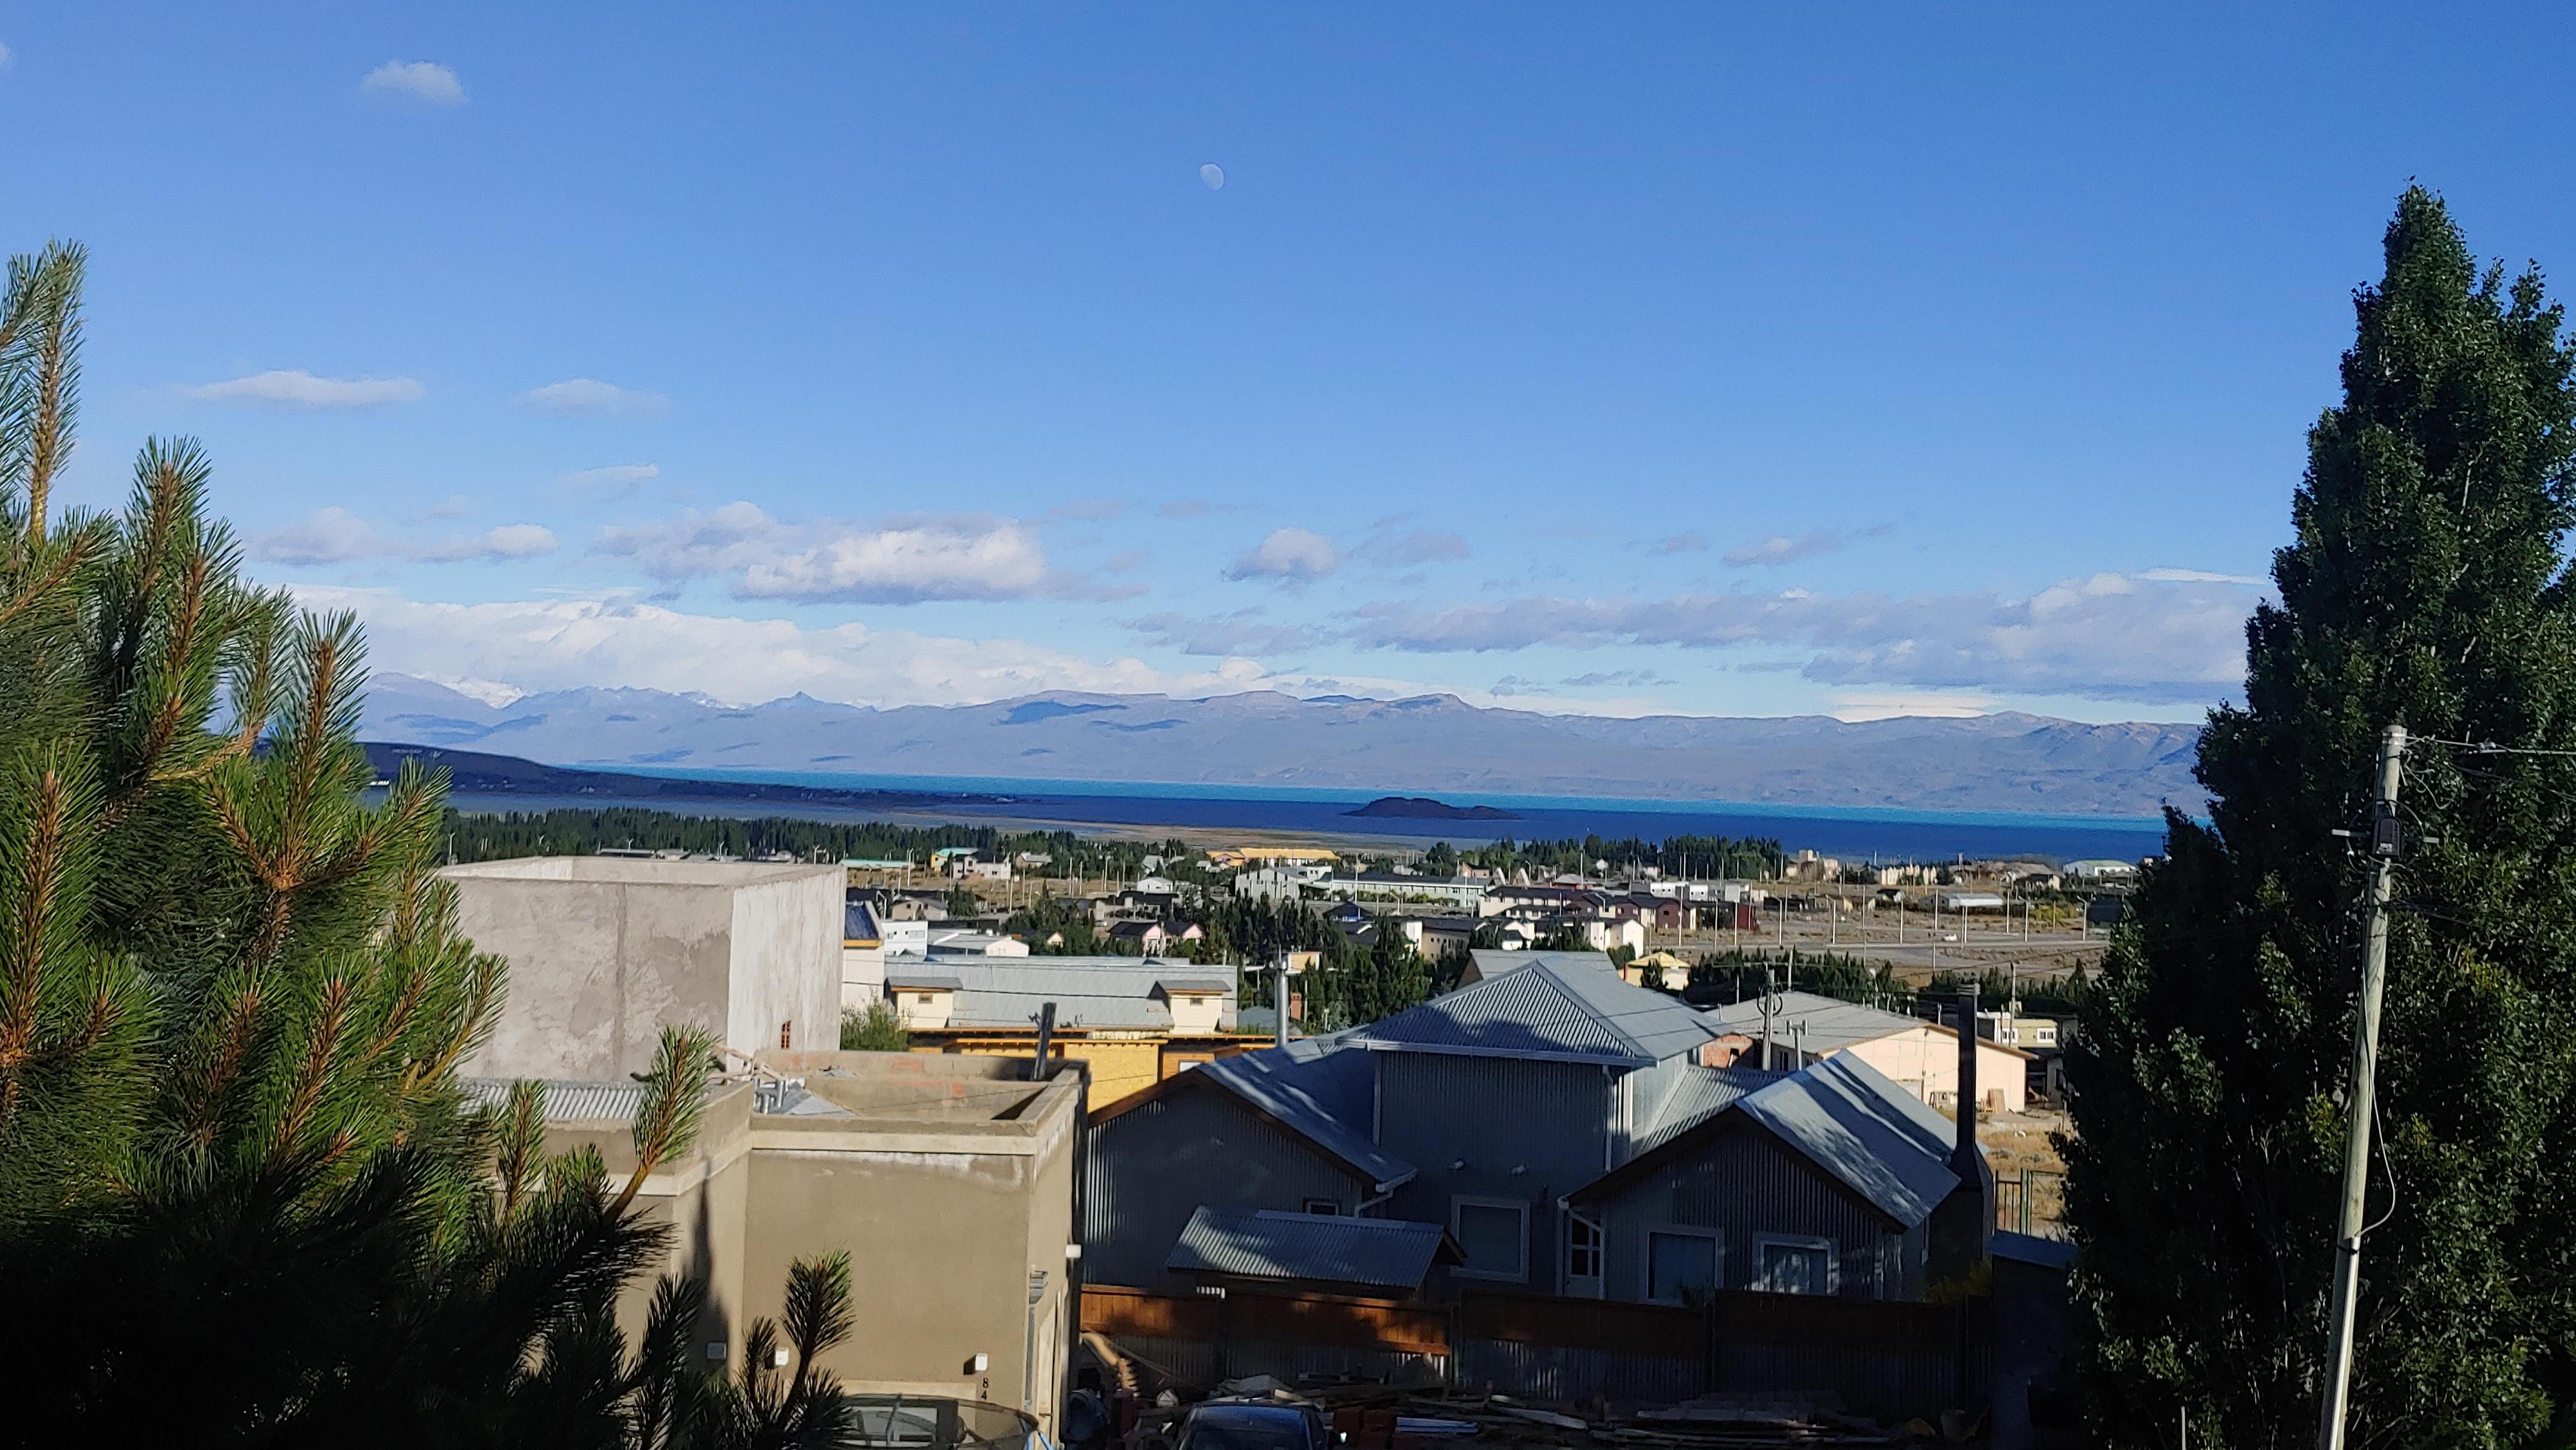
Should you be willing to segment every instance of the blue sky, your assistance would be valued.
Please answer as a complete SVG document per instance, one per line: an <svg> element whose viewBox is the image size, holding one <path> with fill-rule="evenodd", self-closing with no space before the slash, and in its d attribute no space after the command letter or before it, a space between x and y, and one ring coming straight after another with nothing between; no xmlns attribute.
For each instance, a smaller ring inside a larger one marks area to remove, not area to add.
<svg viewBox="0 0 2576 1450"><path fill-rule="evenodd" d="M992 699L1046 689L1418 693L1556 711L1871 714L2023 708L2087 719L2190 719L2232 689L2254 600L2386 217L2410 176L2445 192L2482 254L2562 262L2574 253L2569 28L2551 12L2218 8L1274 6L319 6L97 6L0 12L0 245L77 236L93 249L84 441L68 492L108 504L145 435L200 435L258 576L368 619L377 664L492 690L631 683L749 701L795 692L875 704Z"/></svg>

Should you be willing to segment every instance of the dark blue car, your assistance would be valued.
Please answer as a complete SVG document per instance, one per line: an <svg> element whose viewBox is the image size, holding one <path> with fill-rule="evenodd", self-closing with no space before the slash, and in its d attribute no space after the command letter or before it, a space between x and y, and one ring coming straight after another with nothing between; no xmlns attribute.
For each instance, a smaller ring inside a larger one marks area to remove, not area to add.
<svg viewBox="0 0 2576 1450"><path fill-rule="evenodd" d="M1185 1418L1175 1450L1326 1450L1328 1438L1325 1423L1317 1412L1308 1406L1270 1401L1216 1401L1196 1405Z"/></svg>

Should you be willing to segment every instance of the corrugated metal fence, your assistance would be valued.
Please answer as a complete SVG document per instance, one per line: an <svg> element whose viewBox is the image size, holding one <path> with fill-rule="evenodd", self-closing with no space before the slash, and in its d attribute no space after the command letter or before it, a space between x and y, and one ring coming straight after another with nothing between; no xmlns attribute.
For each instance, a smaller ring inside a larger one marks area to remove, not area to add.
<svg viewBox="0 0 2576 1450"><path fill-rule="evenodd" d="M1943 1305L1726 1291L1699 1309L1469 1291L1447 1312L1389 1301L1306 1295L1171 1296L1091 1285L1084 1292L1084 1325L1185 1379L1203 1384L1247 1374L1389 1373L1529 1398L1568 1402L1608 1399L1678 1402L1711 1392L1786 1396L1884 1418L1922 1415L1983 1402L1992 1364L1992 1315L1985 1301Z"/></svg>

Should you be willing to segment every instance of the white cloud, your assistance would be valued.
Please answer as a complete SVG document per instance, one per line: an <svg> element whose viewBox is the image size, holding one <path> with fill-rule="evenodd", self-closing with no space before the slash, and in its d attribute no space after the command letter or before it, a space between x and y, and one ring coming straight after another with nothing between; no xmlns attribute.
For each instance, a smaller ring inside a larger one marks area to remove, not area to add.
<svg viewBox="0 0 2576 1450"><path fill-rule="evenodd" d="M1437 607L1384 603L1353 610L1346 638L1365 647L1432 653L1507 651L1542 645L1577 648L1617 645L1782 648L1809 652L1798 672L1816 683L2043 694L2166 702L2209 702L2241 687L2244 621L2258 595L2241 584L2100 574L2016 598L1993 593L1920 594L1900 597L1871 592L1831 595L1806 592L1685 594L1658 599L1532 596L1485 604Z"/></svg>
<svg viewBox="0 0 2576 1450"><path fill-rule="evenodd" d="M945 638L850 624L815 629L788 622L690 613L652 605L592 599L557 599L456 604L416 602L387 590L295 585L294 592L308 607L353 610L365 621L374 667L446 680L502 682L521 690L630 686L706 694L725 700L760 701L804 691L819 698L879 706L981 702L1050 690L1207 695L1267 687L1271 677L1249 661L1231 661L1207 671L1166 672L1133 658L1088 659L1016 639Z"/></svg>
<svg viewBox="0 0 2576 1450"><path fill-rule="evenodd" d="M1795 536L1777 535L1730 550L1722 556L1723 562L1736 567L1776 566L1840 550L1855 539L1879 536L1888 532L1888 526L1880 525L1859 531L1833 530L1810 531Z"/></svg>
<svg viewBox="0 0 2576 1450"><path fill-rule="evenodd" d="M632 495L645 483L659 477L660 470L657 465L647 463L597 467L563 474L555 480L558 485L576 492L600 498L618 498Z"/></svg>
<svg viewBox="0 0 2576 1450"><path fill-rule="evenodd" d="M555 552L558 540L551 530L533 523L500 526L471 537L459 537L410 550L410 557L428 562L497 561L540 557Z"/></svg>
<svg viewBox="0 0 2576 1450"><path fill-rule="evenodd" d="M183 389L186 395L198 400L240 406L302 411L334 411L363 409L416 401L426 394L422 383L407 377L350 380L319 377L300 369L270 371Z"/></svg>
<svg viewBox="0 0 2576 1450"><path fill-rule="evenodd" d="M1370 565L1391 569L1431 562L1466 559L1470 556L1470 545L1460 534L1443 530L1421 529L1399 533L1391 527L1381 527L1353 550L1353 556Z"/></svg>
<svg viewBox="0 0 2576 1450"><path fill-rule="evenodd" d="M1970 718L1990 713L1998 702L1989 696L1973 693L1869 693L1837 692L1831 713L1841 721L1856 722L1897 718Z"/></svg>
<svg viewBox="0 0 2576 1450"><path fill-rule="evenodd" d="M1274 530L1230 567L1225 577L1236 580L1270 578L1295 583L1308 582L1334 573L1342 560L1338 548L1329 538L1306 529L1285 527Z"/></svg>
<svg viewBox="0 0 2576 1450"><path fill-rule="evenodd" d="M1694 552L1704 552L1712 546L1704 534L1696 532L1685 532L1663 537L1652 546L1651 552L1660 555L1671 555Z"/></svg>
<svg viewBox="0 0 2576 1450"><path fill-rule="evenodd" d="M462 517L472 509L471 501L462 494L452 494L444 501L424 511L422 517L433 519L449 519Z"/></svg>
<svg viewBox="0 0 2576 1450"><path fill-rule="evenodd" d="M1050 570L1035 529L1018 521L981 516L889 519L873 525L831 520L784 523L749 502L736 501L705 514L689 509L668 520L603 529L596 546L599 553L634 559L647 575L675 587L696 578L731 578L736 597L897 604L949 599L1017 599L1079 592L1078 582Z"/></svg>
<svg viewBox="0 0 2576 1450"><path fill-rule="evenodd" d="M368 73L361 83L363 90L375 94L443 107L461 106L468 100L461 81L452 68L430 61L388 61Z"/></svg>
<svg viewBox="0 0 2576 1450"><path fill-rule="evenodd" d="M1315 632L1305 627L1262 622L1259 610L1247 609L1212 618L1199 618L1173 613L1158 613L1128 622L1128 627L1146 636L1150 644L1190 655L1221 657L1274 655L1304 650L1315 643Z"/></svg>
<svg viewBox="0 0 2576 1450"><path fill-rule="evenodd" d="M521 395L521 401L540 412L561 417L640 417L658 414L668 408L668 399L660 393L626 388L590 378L574 378L537 387Z"/></svg>
<svg viewBox="0 0 2576 1450"><path fill-rule="evenodd" d="M343 507L328 506L298 522L255 537L248 550L254 559L297 566L312 566L346 562L380 553L386 544L373 527Z"/></svg>
<svg viewBox="0 0 2576 1450"><path fill-rule="evenodd" d="M456 537L430 544L407 543L387 537L358 515L337 505L325 507L297 522L255 537L248 548L251 557L266 562L308 567L349 562L368 557L402 557L427 562L497 561L539 557L554 551L558 542L550 530L535 524L503 525L470 537Z"/></svg>
<svg viewBox="0 0 2576 1450"><path fill-rule="evenodd" d="M14 53L6 44L0 44L0 70L5 70L14 62Z"/></svg>
<svg viewBox="0 0 2576 1450"><path fill-rule="evenodd" d="M2263 587L2268 581L2261 577L2240 575L2176 568L2151 568L2138 573L2135 577L2141 580L2153 582L2216 583L2255 587Z"/></svg>

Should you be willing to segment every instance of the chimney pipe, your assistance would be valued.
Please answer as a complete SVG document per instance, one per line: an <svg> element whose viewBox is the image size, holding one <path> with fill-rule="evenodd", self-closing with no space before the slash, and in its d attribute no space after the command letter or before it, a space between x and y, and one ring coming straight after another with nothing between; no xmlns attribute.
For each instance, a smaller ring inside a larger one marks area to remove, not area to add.
<svg viewBox="0 0 2576 1450"><path fill-rule="evenodd" d="M1961 991L1958 1001L1958 1054L1957 1074L1958 1096L1955 1143L1950 1166L1963 1182L1983 1190L1977 1148L1977 1025L1979 990L1973 982Z"/></svg>
<svg viewBox="0 0 2576 1450"><path fill-rule="evenodd" d="M1038 1018L1034 1061L1031 1076L1033 1080L1046 1081L1051 1077L1051 1060L1052 1042L1058 1005L1051 1000L1042 1004Z"/></svg>

